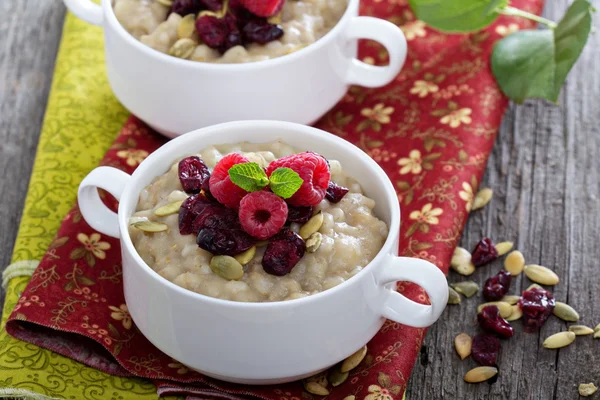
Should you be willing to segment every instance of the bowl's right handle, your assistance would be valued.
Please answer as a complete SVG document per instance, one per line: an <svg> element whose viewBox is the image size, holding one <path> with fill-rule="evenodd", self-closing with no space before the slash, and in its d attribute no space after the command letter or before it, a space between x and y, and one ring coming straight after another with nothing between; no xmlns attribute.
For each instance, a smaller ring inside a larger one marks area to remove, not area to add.
<svg viewBox="0 0 600 400"><path fill-rule="evenodd" d="M392 23L378 18L363 16L353 17L346 29L346 37L351 40L360 39L370 39L380 43L385 47L389 55L389 65L385 66L374 66L361 61L353 58L346 80L348 84L354 84L366 87L380 87L388 84L397 76L405 62L407 55L407 44L406 39L401 29Z"/></svg>
<svg viewBox="0 0 600 400"><path fill-rule="evenodd" d="M448 287L446 277L440 269L430 262L416 258L391 256L387 262L378 278L378 282L382 289L387 292L381 312L384 317L402 324L418 328L430 326L437 320L445 308L448 300ZM397 292L384 286L389 283L403 280L416 283L426 291L432 305L426 305L417 303Z"/></svg>
<svg viewBox="0 0 600 400"><path fill-rule="evenodd" d="M131 176L118 169L110 167L98 167L89 173L79 185L78 194L78 202L81 213L86 222L95 230L106 235L116 238L120 237L118 218L117 214L108 208L101 200L97 189L100 188L105 190L119 200Z"/></svg>
<svg viewBox="0 0 600 400"><path fill-rule="evenodd" d="M96 25L102 25L103 20L102 7L99 5L94 3L90 0L63 0L67 8L74 14L81 19L89 23Z"/></svg>

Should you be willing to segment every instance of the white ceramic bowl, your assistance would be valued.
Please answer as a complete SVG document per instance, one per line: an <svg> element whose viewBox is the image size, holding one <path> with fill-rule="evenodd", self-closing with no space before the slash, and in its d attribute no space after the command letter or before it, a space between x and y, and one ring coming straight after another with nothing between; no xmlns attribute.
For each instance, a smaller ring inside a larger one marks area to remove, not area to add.
<svg viewBox="0 0 600 400"><path fill-rule="evenodd" d="M104 27L107 74L114 93L124 106L159 132L171 137L202 127L236 120L269 119L311 124L333 107L343 96L351 84L373 87L382 86L392 81L399 72L406 58L406 41L401 30L392 23L376 18L358 16L359 0L350 0L346 12L336 26L325 36L313 44L292 54L269 60L243 64L213 64L180 59L161 53L139 42L120 25L113 11L110 0L102 0L101 7L88 0L63 0L70 10L84 20ZM372 39L384 45L389 53L389 65L381 67L371 66L356 59L358 38Z"/></svg>
<svg viewBox="0 0 600 400"><path fill-rule="evenodd" d="M79 206L84 217L94 230L121 239L125 299L132 317L142 333L160 350L184 364L209 376L232 382L258 384L287 382L309 376L342 360L367 343L381 327L386 318L415 327L426 327L435 322L445 308L448 294L446 277L435 265L423 260L397 256L400 224L400 211L394 187L383 170L361 150L343 139L317 129L292 123L271 121L241 121L212 126L183 135L167 143L144 160L131 176L114 168L100 167L92 171L79 186ZM315 295L295 300L266 303L245 303L211 298L182 288L166 280L147 265L135 250L128 232L128 220L135 210L140 191L156 177L166 172L177 158L197 152L209 145L247 141L267 143L280 138L296 148L314 151L341 162L345 172L359 181L365 193L376 201L375 214L388 224L390 233L378 255L358 274L342 284ZM395 291L395 284L399 279L414 282L427 290L432 305L418 305ZM98 196L97 188L105 189L120 200L118 215L106 208Z"/></svg>

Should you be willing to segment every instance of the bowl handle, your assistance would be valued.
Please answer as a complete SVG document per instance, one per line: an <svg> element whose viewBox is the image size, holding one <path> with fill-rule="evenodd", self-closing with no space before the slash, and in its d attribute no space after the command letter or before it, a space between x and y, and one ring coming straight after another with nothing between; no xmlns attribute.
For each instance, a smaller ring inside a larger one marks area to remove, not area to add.
<svg viewBox="0 0 600 400"><path fill-rule="evenodd" d="M102 25L103 20L102 7L99 5L94 3L90 0L63 0L67 8L74 14L81 19L91 24L98 25Z"/></svg>
<svg viewBox="0 0 600 400"><path fill-rule="evenodd" d="M377 18L362 16L352 18L346 29L346 37L351 40L360 39L370 39L379 42L387 49L389 56L389 65L385 66L374 66L361 61L357 59L353 59L346 78L347 84L354 84L366 87L380 87L388 84L397 76L405 62L407 54L407 45L405 37L401 29L390 22Z"/></svg>
<svg viewBox="0 0 600 400"><path fill-rule="evenodd" d="M378 282L382 289L387 292L381 312L384 317L402 324L418 328L430 326L437 320L445 308L448 300L448 288L446 278L440 269L430 262L416 258L391 256L378 278ZM419 285L428 293L432 305L425 305L414 302L396 291L382 286L402 280L409 281Z"/></svg>
<svg viewBox="0 0 600 400"><path fill-rule="evenodd" d="M79 185L78 194L78 202L81 213L86 222L95 230L101 233L117 238L120 236L118 218L117 214L104 205L100 197L97 188L105 189L119 201L125 187L129 181L130 175L120 170L110 167L98 167L90 172Z"/></svg>

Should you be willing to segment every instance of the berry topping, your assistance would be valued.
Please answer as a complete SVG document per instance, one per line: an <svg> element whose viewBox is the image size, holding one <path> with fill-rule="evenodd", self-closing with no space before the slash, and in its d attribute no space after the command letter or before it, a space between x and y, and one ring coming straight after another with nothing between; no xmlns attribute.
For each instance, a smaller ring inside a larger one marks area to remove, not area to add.
<svg viewBox="0 0 600 400"><path fill-rule="evenodd" d="M481 312L477 316L479 324L483 329L496 334L501 337L505 338L509 338L514 335L514 331L511 325L504 319L500 315L498 307L495 305L490 305L483 308Z"/></svg>
<svg viewBox="0 0 600 400"><path fill-rule="evenodd" d="M250 21L244 25L242 30L244 38L247 42L255 42L260 44L264 44L280 38L283 36L284 32L281 26L269 23L263 19L256 19Z"/></svg>
<svg viewBox="0 0 600 400"><path fill-rule="evenodd" d="M241 230L237 230L214 228L201 228L197 237L197 243L199 247L215 255L227 255L232 256L244 252L254 245L257 241Z"/></svg>
<svg viewBox="0 0 600 400"><path fill-rule="evenodd" d="M171 12L176 13L183 16L190 14L195 14L204 8L202 2L199 0L174 0L171 8Z"/></svg>
<svg viewBox="0 0 600 400"><path fill-rule="evenodd" d="M303 152L305 153L294 154L272 161L267 168L267 175L270 177L273 172L278 168L290 168L298 174L303 181L301 188L288 199L288 203L294 206L314 206L320 203L324 199L330 180L330 174L329 167L324 157L312 152Z"/></svg>
<svg viewBox="0 0 600 400"><path fill-rule="evenodd" d="M496 301L501 299L509 290L512 278L511 274L505 270L501 270L497 275L489 278L485 281L483 289L483 295L486 300L491 301Z"/></svg>
<svg viewBox="0 0 600 400"><path fill-rule="evenodd" d="M326 193L326 199L332 203L337 203L342 200L343 197L348 193L349 189L338 185L334 182L330 180Z"/></svg>
<svg viewBox="0 0 600 400"><path fill-rule="evenodd" d="M204 162L198 156L191 156L183 159L179 162L178 169L178 175L182 186L185 192L191 194L199 193L203 186L210 178L210 173L208 168Z"/></svg>
<svg viewBox="0 0 600 400"><path fill-rule="evenodd" d="M182 204L179 211L179 230L181 235L195 234L198 231L193 228L195 219L202 213L205 208L215 203L213 203L202 194L197 194L187 198Z"/></svg>
<svg viewBox="0 0 600 400"><path fill-rule="evenodd" d="M284 200L272 192L262 191L258 191L247 194L240 202L239 215L240 222L243 230L252 236L261 240L265 240L277 234L284 225L288 215L288 207Z"/></svg>
<svg viewBox="0 0 600 400"><path fill-rule="evenodd" d="M498 257L498 253L496 248L490 238L483 238L475 247L473 251L471 260L476 267L479 267L489 263L496 259Z"/></svg>
<svg viewBox="0 0 600 400"><path fill-rule="evenodd" d="M231 14L227 14L222 18L218 18L214 16L205 15L197 19L195 24L197 33L202 41L211 48L218 49L222 54L230 48L242 44L242 36L235 19Z"/></svg>
<svg viewBox="0 0 600 400"><path fill-rule="evenodd" d="M280 11L284 3L284 0L240 0L241 4L249 11L257 16L262 17L270 17L274 15Z"/></svg>
<svg viewBox="0 0 600 400"><path fill-rule="evenodd" d="M495 366L498 354L501 348L501 344L499 340L496 336L486 333L478 333L473 339L471 353L473 359L482 366Z"/></svg>
<svg viewBox="0 0 600 400"><path fill-rule="evenodd" d="M232 182L228 173L229 169L234 165L249 162L248 158L236 153L232 153L222 158L216 165L210 178L210 192L215 199L221 203L231 208L238 209L240 201L247 193L245 190L236 185Z"/></svg>
<svg viewBox="0 0 600 400"><path fill-rule="evenodd" d="M222 9L223 7L223 0L199 0L202 5L205 8L211 11L217 11Z"/></svg>
<svg viewBox="0 0 600 400"><path fill-rule="evenodd" d="M288 215L286 223L291 223L295 222L301 224L305 223L312 217L313 213L313 206L299 207L289 205L288 208Z"/></svg>
<svg viewBox="0 0 600 400"><path fill-rule="evenodd" d="M239 222L238 216L234 210L217 203L212 203L204 208L200 214L194 219L192 227L194 233L203 228L217 228L234 230L235 229L241 229L241 226Z"/></svg>
<svg viewBox="0 0 600 400"><path fill-rule="evenodd" d="M543 289L534 288L523 292L519 304L523 312L523 321L525 325L525 331L530 332L534 332L541 328L541 327L552 313L555 306L555 300L552 294L548 291Z"/></svg>
<svg viewBox="0 0 600 400"><path fill-rule="evenodd" d="M262 264L264 271L272 275L281 276L288 274L304 255L306 248L304 240L296 233L288 229L284 229L270 241L262 259Z"/></svg>

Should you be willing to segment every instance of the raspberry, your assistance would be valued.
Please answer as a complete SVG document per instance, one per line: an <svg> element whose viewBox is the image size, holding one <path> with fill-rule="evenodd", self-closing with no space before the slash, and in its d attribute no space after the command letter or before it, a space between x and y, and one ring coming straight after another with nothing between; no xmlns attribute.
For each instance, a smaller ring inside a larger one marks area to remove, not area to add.
<svg viewBox="0 0 600 400"><path fill-rule="evenodd" d="M233 165L249 162L248 158L236 153L231 153L220 160L215 167L209 181L210 193L219 202L231 208L238 209L241 200L248 192L231 182L228 172Z"/></svg>
<svg viewBox="0 0 600 400"><path fill-rule="evenodd" d="M320 203L324 199L330 180L330 172L329 167L325 158L313 152L303 152L305 153L294 154L272 161L267 168L267 175L270 176L273 171L278 168L285 167L292 169L302 178L304 182L298 191L291 197L287 199L288 203L294 206L314 206Z"/></svg>
<svg viewBox="0 0 600 400"><path fill-rule="evenodd" d="M260 17L270 17L274 15L280 11L283 5L284 0L241 0L242 5L248 10L252 13Z"/></svg>
<svg viewBox="0 0 600 400"><path fill-rule="evenodd" d="M288 209L287 205L283 199L271 192L263 191L258 191L246 195L240 202L239 217L243 230L252 236L261 240L265 240L277 234L285 224L288 214Z"/></svg>

